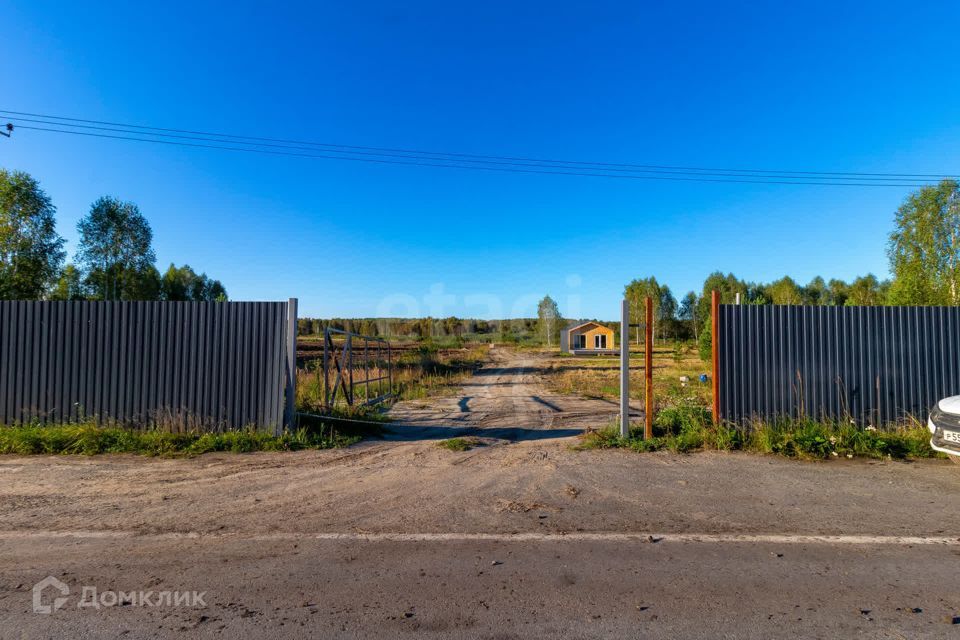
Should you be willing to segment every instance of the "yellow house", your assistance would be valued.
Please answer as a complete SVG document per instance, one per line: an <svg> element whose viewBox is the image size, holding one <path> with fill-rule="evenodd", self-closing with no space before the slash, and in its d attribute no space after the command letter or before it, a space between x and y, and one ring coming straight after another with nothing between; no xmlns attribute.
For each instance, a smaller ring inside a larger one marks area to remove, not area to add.
<svg viewBox="0 0 960 640"><path fill-rule="evenodd" d="M589 354L615 351L614 336L614 331L596 322L591 321L572 326L565 329L561 332L561 351L565 353Z"/></svg>

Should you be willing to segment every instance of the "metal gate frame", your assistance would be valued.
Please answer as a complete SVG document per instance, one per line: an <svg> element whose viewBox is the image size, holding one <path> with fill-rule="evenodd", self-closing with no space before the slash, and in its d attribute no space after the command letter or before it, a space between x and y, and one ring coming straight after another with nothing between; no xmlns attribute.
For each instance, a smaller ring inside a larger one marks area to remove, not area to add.
<svg viewBox="0 0 960 640"><path fill-rule="evenodd" d="M392 373L392 349L389 341L379 338L327 327L324 332L323 370L324 384L324 407L328 411L334 408L338 395L342 395L348 406L352 407L355 403L355 388L360 385L364 385L366 401L362 404L367 406L381 403L393 396ZM362 359L364 374L363 380L355 380L354 375L354 339L362 340ZM371 355L378 365L386 352L387 373L374 377L370 377ZM334 334L344 336L343 348L338 349L331 338ZM371 383L376 385L377 397L370 398ZM331 373L335 373L333 385L329 384ZM376 347L371 354L371 342ZM386 391L383 390L386 381Z"/></svg>

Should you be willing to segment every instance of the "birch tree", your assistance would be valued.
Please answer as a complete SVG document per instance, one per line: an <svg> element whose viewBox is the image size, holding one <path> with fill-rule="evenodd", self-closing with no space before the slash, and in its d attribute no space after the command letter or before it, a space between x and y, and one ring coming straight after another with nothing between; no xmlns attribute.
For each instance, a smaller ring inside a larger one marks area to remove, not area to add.
<svg viewBox="0 0 960 640"><path fill-rule="evenodd" d="M57 233L55 227L55 207L35 179L25 172L11 172L0 169L0 299L41 299L57 279L65 256L63 248L64 241Z"/></svg>
<svg viewBox="0 0 960 640"><path fill-rule="evenodd" d="M544 338L547 345L551 347L553 337L558 330L561 318L557 303L547 294L538 304L538 319L539 329Z"/></svg>
<svg viewBox="0 0 960 640"><path fill-rule="evenodd" d="M960 305L960 188L955 180L944 180L937 185L924 187L910 195L896 212L894 230L890 235L888 253L893 280L890 292L890 301L895 304L928 305Z"/></svg>
<svg viewBox="0 0 960 640"><path fill-rule="evenodd" d="M156 299L159 295L160 277L153 265L155 257L152 247L152 231L149 224L134 203L124 202L112 197L102 197L93 204L89 213L78 225L80 237L78 262L83 268L90 293L94 297L105 300Z"/></svg>

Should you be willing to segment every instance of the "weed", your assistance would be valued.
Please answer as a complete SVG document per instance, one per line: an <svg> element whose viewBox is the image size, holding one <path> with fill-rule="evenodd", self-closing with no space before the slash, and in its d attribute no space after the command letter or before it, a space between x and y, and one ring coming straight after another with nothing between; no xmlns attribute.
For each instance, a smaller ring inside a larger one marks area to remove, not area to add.
<svg viewBox="0 0 960 640"><path fill-rule="evenodd" d="M437 446L452 451L463 452L477 446L483 446L483 442L474 437L457 437L437 442Z"/></svg>
<svg viewBox="0 0 960 640"><path fill-rule="evenodd" d="M359 434L336 433L332 429L326 430L306 427L284 433L279 436L251 429L229 430L215 433L198 431L178 433L153 429L140 431L118 426L100 426L92 422L78 424L56 425L29 424L10 426L0 426L0 454L70 454L91 455L107 453L131 453L149 456L189 456L218 451L237 453L309 449L321 449L348 446L362 438Z"/></svg>
<svg viewBox="0 0 960 640"><path fill-rule="evenodd" d="M665 450L681 453L699 450L744 451L805 459L826 459L832 457L854 457L908 459L942 457L929 446L929 433L922 424L894 425L882 430L859 427L853 424L836 422L819 422L807 419L783 419L771 422L759 422L746 429L727 424L714 425L706 409L691 402L668 407L658 414L652 439L644 439L642 429L632 429L628 438L621 438L615 425L583 434L578 449L628 448L640 452Z"/></svg>

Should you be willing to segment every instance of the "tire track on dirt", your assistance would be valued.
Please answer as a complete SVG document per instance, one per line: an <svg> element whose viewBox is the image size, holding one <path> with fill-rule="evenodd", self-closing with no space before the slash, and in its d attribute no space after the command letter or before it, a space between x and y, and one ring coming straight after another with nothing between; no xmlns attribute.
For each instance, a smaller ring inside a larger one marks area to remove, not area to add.
<svg viewBox="0 0 960 640"><path fill-rule="evenodd" d="M435 439L446 433L447 437L468 436L505 439L511 441L547 437L542 432L555 432L554 437L572 437L586 427L598 427L608 422L614 413L609 402L576 396L558 396L548 392L543 381L541 366L546 358L539 354L521 353L501 348L491 348L488 362L469 378L469 382L459 389L456 396L397 404L391 411L392 427L412 435L419 428L425 439ZM461 410L451 419L455 407ZM562 430L557 427L558 422L564 423Z"/></svg>

